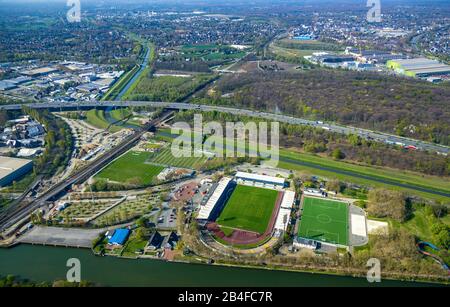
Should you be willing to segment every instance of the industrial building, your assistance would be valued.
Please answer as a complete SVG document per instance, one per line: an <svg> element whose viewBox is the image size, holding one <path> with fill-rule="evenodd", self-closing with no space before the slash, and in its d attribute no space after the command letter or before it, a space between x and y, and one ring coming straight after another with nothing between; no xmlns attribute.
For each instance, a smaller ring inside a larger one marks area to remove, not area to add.
<svg viewBox="0 0 450 307"><path fill-rule="evenodd" d="M0 156L0 187L6 186L10 184L14 181L19 179L23 176L32 171L33 165L33 161L29 160L7 157Z"/></svg>
<svg viewBox="0 0 450 307"><path fill-rule="evenodd" d="M349 55L326 54L325 54L323 55L319 55L314 58L317 62L325 65L328 64L337 64L347 62L352 62L356 60L353 56Z"/></svg>
<svg viewBox="0 0 450 307"><path fill-rule="evenodd" d="M116 229L113 233L108 236L107 234L108 239L108 244L114 246L123 246L127 240L130 234L130 230L126 229Z"/></svg>
<svg viewBox="0 0 450 307"><path fill-rule="evenodd" d="M450 75L450 66L439 62L440 61L424 58L412 58L414 59L392 60L387 62L387 67L398 72L407 76L421 78L426 78L436 76Z"/></svg>
<svg viewBox="0 0 450 307"><path fill-rule="evenodd" d="M356 49L352 48L354 49L347 49L345 53L356 57L359 62L365 63L384 64L391 60L396 60L405 59L405 56L401 54L394 54L390 52L385 51L371 50L360 50Z"/></svg>
<svg viewBox="0 0 450 307"><path fill-rule="evenodd" d="M40 67L42 68L38 68L24 71L21 72L23 76L24 75L30 77L37 77L47 75L53 73L58 72L58 69L55 67Z"/></svg>

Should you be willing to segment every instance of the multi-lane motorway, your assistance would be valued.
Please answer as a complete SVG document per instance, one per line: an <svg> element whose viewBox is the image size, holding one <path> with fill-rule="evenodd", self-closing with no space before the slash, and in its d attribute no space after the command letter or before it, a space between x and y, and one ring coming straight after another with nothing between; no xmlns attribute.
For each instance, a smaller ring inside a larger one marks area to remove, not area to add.
<svg viewBox="0 0 450 307"><path fill-rule="evenodd" d="M214 111L260 118L266 119L270 121L275 121L299 125L306 125L348 135L353 134L358 135L362 138L405 147L409 146L414 149L423 150L447 155L450 151L450 147L418 140L360 128L318 121L315 121L284 115L257 111L239 108L234 108L210 105L202 105L187 103L156 102L140 101L99 101L97 102L59 103L44 103L28 104L29 107L56 110L64 110L83 109L99 107L115 107L138 106L149 106L177 110L185 110ZM22 105L9 105L5 106L0 106L0 109L15 110L20 109Z"/></svg>

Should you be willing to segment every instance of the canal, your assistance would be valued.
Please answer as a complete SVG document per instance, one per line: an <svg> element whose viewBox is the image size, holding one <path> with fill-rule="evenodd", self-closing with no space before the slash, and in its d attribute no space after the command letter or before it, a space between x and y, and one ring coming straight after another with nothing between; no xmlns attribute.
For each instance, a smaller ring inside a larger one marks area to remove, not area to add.
<svg viewBox="0 0 450 307"><path fill-rule="evenodd" d="M81 263L81 276L83 280L87 280L103 286L172 286L176 287L195 286L234 286L238 287L253 286L267 287L282 286L371 286L365 279L330 275L238 268L194 264L170 263L157 260L132 260L109 257L95 257L90 250L26 245L20 245L10 249L0 248L0 275L5 276L10 274L34 281L52 281L65 278L67 270L66 263L69 258L78 258ZM424 286L427 284L384 280L377 286Z"/></svg>
<svg viewBox="0 0 450 307"><path fill-rule="evenodd" d="M148 66L151 52L151 47L147 47L145 55L142 64L141 64L139 69L117 96L114 101L120 101L130 88L138 79L147 67Z"/></svg>

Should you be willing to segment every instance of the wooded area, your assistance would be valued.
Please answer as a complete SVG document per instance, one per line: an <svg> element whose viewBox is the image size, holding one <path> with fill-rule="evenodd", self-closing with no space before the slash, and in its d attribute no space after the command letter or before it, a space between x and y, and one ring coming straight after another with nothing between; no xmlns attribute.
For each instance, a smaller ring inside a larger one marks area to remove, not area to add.
<svg viewBox="0 0 450 307"><path fill-rule="evenodd" d="M205 101L211 103L246 107L263 111L280 112L299 117L324 120L397 134L446 145L450 145L450 109L448 105L450 98L450 84L435 85L420 81L410 79L389 77L381 74L321 69L316 69L306 72L268 72L264 73L258 72L242 74L229 75L217 82L215 97L210 97L204 92ZM225 99L221 94L229 94Z"/></svg>

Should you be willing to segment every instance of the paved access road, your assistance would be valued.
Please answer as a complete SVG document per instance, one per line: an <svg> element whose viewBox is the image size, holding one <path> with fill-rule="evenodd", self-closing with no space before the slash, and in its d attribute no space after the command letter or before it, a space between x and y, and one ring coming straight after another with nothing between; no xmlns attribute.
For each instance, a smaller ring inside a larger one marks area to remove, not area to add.
<svg viewBox="0 0 450 307"><path fill-rule="evenodd" d="M159 102L138 101L96 101L92 102L62 103L41 103L27 104L27 107L56 110L62 110L85 109L99 107L105 108L110 107L147 106L177 110L215 111L220 112L266 119L270 121L275 121L298 125L306 125L348 135L353 134L358 135L362 138L395 145L404 146L413 146L418 149L447 155L450 151L450 147L423 141L393 135L381 132L373 131L365 129L331 123L326 123L319 121L315 121L284 115L257 111L239 108L234 108L211 105L202 105L187 103ZM0 110L15 110L20 109L23 105L8 105L4 106L0 106Z"/></svg>

